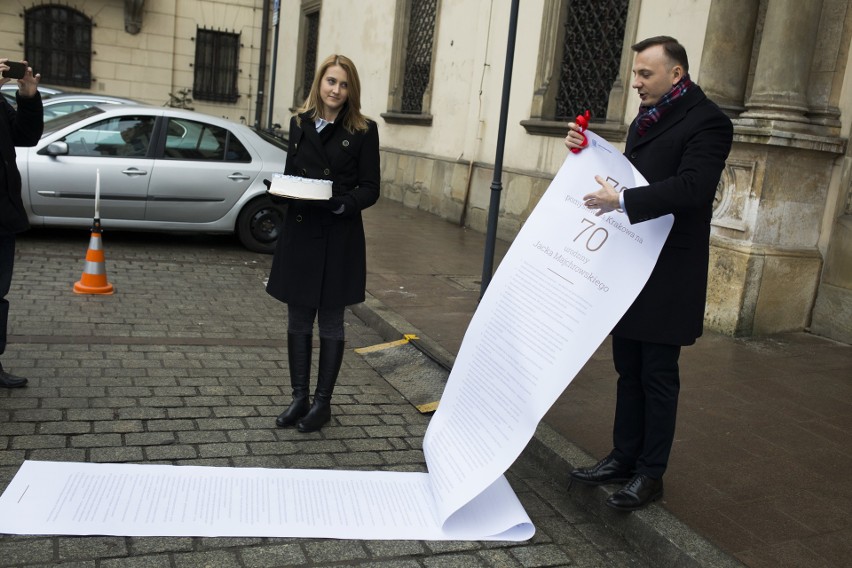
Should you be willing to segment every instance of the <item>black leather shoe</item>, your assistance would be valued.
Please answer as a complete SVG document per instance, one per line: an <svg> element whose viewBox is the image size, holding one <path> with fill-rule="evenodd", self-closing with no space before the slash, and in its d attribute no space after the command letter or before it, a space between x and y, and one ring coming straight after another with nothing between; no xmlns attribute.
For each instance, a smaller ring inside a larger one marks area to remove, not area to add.
<svg viewBox="0 0 852 568"><path fill-rule="evenodd" d="M2 370L2 367L0 367L0 387L11 388L18 388L23 387L27 384L28 380L25 378L12 375Z"/></svg>
<svg viewBox="0 0 852 568"><path fill-rule="evenodd" d="M606 502L607 505L615 509L626 511L631 511L643 508L652 502L660 499L663 495L663 483L662 479L655 479L643 474L636 474L624 487L610 496Z"/></svg>
<svg viewBox="0 0 852 568"><path fill-rule="evenodd" d="M570 475L572 480L589 485L600 485L612 483L623 483L631 479L633 472L631 468L622 464L611 457L607 456L591 467L574 469Z"/></svg>

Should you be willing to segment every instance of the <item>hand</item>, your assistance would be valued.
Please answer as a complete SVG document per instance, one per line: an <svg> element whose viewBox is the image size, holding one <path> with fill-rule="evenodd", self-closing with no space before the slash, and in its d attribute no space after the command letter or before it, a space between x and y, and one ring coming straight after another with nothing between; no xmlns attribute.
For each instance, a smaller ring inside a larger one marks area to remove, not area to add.
<svg viewBox="0 0 852 568"><path fill-rule="evenodd" d="M594 215L599 216L620 208L619 194L610 183L597 174L595 181L600 184L601 188L594 192L583 196L584 204L587 208L598 211Z"/></svg>
<svg viewBox="0 0 852 568"><path fill-rule="evenodd" d="M339 197L333 196L327 200L311 200L307 202L316 207L321 209L325 209L333 212L338 210L343 204Z"/></svg>
<svg viewBox="0 0 852 568"><path fill-rule="evenodd" d="M567 124L569 129L564 141L565 146L570 150L576 153L588 145L588 141L586 137L582 132L581 126L573 122Z"/></svg>
<svg viewBox="0 0 852 568"><path fill-rule="evenodd" d="M23 78L18 80L19 90L19 95L26 98L33 98L38 92L38 88L37 88L41 78L41 74L33 74L32 68L28 66ZM24 64L28 65L27 61L23 61Z"/></svg>
<svg viewBox="0 0 852 568"><path fill-rule="evenodd" d="M8 60L8 58L0 58L0 73L3 75L0 79L0 85L8 83L11 79L5 76L5 72L10 69L6 63Z"/></svg>
<svg viewBox="0 0 852 568"><path fill-rule="evenodd" d="M329 200L321 201L310 201L310 203L320 208L325 209L342 218L347 218L352 216L360 211L355 202L350 196L344 195L332 196Z"/></svg>

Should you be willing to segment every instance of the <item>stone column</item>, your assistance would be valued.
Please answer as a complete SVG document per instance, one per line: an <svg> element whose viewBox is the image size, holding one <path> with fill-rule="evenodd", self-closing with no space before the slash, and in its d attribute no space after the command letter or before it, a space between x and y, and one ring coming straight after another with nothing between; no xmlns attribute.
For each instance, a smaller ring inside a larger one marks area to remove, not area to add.
<svg viewBox="0 0 852 568"><path fill-rule="evenodd" d="M744 101L753 46L755 29L759 8L759 0L712 0L701 59L699 83L707 96L719 105L729 116L734 117L745 110Z"/></svg>
<svg viewBox="0 0 852 568"><path fill-rule="evenodd" d="M807 97L809 78L822 8L823 0L770 0L768 4L753 83L751 96L746 104L747 112L743 114L744 118L776 120L808 123L805 115L808 111Z"/></svg>

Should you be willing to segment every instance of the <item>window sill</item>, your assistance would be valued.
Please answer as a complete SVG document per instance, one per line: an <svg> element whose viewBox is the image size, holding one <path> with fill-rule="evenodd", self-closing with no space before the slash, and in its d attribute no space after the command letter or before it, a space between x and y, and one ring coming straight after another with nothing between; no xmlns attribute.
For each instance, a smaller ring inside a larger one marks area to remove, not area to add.
<svg viewBox="0 0 852 568"><path fill-rule="evenodd" d="M520 122L528 134L564 138L567 134L567 121L560 121L533 119L527 119ZM592 122L589 126L594 132L608 141L617 143L626 141L628 128L625 124L605 122Z"/></svg>
<svg viewBox="0 0 852 568"><path fill-rule="evenodd" d="M394 112L380 113L380 115L387 123L404 125L427 126L432 126L432 115L428 114L413 114Z"/></svg>

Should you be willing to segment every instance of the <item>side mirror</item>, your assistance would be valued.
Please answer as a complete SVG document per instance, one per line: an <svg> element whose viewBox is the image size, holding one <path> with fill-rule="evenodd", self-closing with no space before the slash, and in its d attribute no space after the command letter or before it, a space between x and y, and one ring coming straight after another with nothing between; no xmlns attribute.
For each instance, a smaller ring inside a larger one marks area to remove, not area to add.
<svg viewBox="0 0 852 568"><path fill-rule="evenodd" d="M49 144L41 153L51 156L68 155L69 151L68 144L63 141L59 141Z"/></svg>

